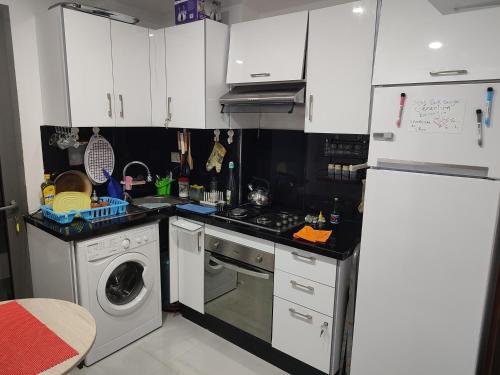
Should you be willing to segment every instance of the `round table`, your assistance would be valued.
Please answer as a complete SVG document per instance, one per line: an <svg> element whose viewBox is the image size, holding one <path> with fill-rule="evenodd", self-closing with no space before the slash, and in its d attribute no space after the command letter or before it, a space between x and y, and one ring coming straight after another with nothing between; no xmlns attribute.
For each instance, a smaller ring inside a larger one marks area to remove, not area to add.
<svg viewBox="0 0 500 375"><path fill-rule="evenodd" d="M83 359L93 345L96 335L96 327L95 320L89 312L79 305L69 302L61 300L36 298L30 299L19 299L15 301L21 305L69 345L75 349L79 354L41 373L44 375L56 375L65 374L78 365ZM0 304L4 303L12 301L2 301Z"/></svg>

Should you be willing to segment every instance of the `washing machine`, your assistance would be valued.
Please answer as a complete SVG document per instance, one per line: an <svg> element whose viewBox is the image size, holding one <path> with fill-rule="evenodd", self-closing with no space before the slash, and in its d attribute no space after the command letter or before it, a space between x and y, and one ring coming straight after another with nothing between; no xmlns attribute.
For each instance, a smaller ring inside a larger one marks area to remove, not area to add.
<svg viewBox="0 0 500 375"><path fill-rule="evenodd" d="M97 328L96 340L85 360L85 365L90 365L149 333L162 325L159 246L158 224L133 228L76 244L76 265L79 302L82 306L89 310L95 319Z"/></svg>

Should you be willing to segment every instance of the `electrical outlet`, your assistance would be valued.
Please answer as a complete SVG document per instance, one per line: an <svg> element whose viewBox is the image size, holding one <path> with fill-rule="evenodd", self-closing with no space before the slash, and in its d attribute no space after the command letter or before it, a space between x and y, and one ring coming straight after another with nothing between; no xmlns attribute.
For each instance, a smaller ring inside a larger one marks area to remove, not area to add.
<svg viewBox="0 0 500 375"><path fill-rule="evenodd" d="M180 163L180 153L178 152L171 152L171 162L174 163Z"/></svg>

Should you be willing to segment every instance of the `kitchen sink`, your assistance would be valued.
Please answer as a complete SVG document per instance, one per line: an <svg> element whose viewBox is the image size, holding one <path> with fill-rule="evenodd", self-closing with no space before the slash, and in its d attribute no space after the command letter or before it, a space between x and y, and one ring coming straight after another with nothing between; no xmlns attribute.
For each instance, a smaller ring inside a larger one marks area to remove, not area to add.
<svg viewBox="0 0 500 375"><path fill-rule="evenodd" d="M148 209L157 209L164 208L180 204L188 203L190 200L182 199L177 197L167 196L145 196L147 197L134 198L131 202L132 205Z"/></svg>

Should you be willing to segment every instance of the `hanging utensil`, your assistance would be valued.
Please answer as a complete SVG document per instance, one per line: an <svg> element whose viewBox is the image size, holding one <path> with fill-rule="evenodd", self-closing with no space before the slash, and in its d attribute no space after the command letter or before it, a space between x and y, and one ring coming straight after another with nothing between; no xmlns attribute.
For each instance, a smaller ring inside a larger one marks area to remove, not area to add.
<svg viewBox="0 0 500 375"><path fill-rule="evenodd" d="M188 135L188 163L190 170L193 170L194 168L194 164L191 153L191 132L189 132Z"/></svg>
<svg viewBox="0 0 500 375"><path fill-rule="evenodd" d="M87 175L94 184L104 184L107 180L103 172L103 168L111 175L113 174L115 163L115 157L113 149L110 143L103 137L99 133L99 128L93 128L93 134L86 148L84 159L85 170Z"/></svg>

